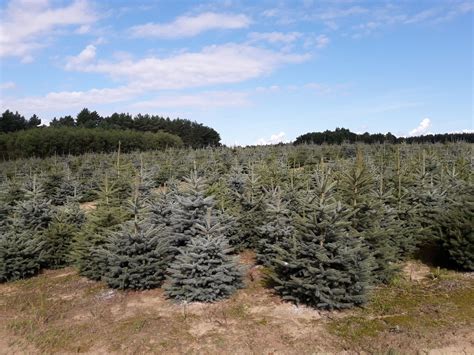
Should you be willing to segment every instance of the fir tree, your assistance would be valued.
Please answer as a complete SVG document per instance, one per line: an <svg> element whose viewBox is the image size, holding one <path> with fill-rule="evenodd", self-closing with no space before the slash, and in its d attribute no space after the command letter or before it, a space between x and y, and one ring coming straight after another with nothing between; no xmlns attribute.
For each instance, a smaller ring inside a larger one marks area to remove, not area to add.
<svg viewBox="0 0 474 355"><path fill-rule="evenodd" d="M101 251L107 263L107 268L103 278L110 287L121 289L148 289L160 286L165 278L165 271L169 264L171 255L170 248L169 229L163 224L154 226L149 223L148 210L141 188L142 183L138 178L135 183L133 197L129 205L133 220L122 225L119 231L111 233Z"/></svg>
<svg viewBox="0 0 474 355"><path fill-rule="evenodd" d="M53 205L60 206L65 204L72 198L77 198L77 190L75 186L74 182L71 177L69 171L64 172L60 171L48 175L44 183L44 187L45 195L49 197L50 200Z"/></svg>
<svg viewBox="0 0 474 355"><path fill-rule="evenodd" d="M458 267L468 271L474 271L474 188L467 184L457 191L457 196L451 199L447 207L439 220L435 222L439 227L439 237L442 248L448 256L449 260Z"/></svg>
<svg viewBox="0 0 474 355"><path fill-rule="evenodd" d="M212 220L209 212L204 226L200 225L195 226L200 234L189 240L188 244L179 250L179 254L169 267L169 284L166 288L167 295L177 300L191 302L212 302L231 296L238 288L242 287L242 272L237 263L236 258L230 255L232 251L222 234L222 228L217 224L212 225Z"/></svg>
<svg viewBox="0 0 474 355"><path fill-rule="evenodd" d="M153 227L149 223L141 221L140 223L130 222L123 225L120 230L111 234L103 248L103 252L107 262L107 269L103 278L110 287L121 289L148 289L159 287L165 278L165 272L169 262L169 238L164 227Z"/></svg>
<svg viewBox="0 0 474 355"><path fill-rule="evenodd" d="M335 183L330 181L328 173L316 173L314 180L315 185L310 203L306 208L305 216L301 216L297 234L293 237L289 247L275 246L276 257L273 262L275 288L285 299L323 309L340 309L362 304L367 301L367 293L371 279L371 270L372 260L369 252L360 239L350 234L350 213L336 201L333 195L333 190Z"/></svg>
<svg viewBox="0 0 474 355"><path fill-rule="evenodd" d="M50 201L45 199L42 187L38 182L35 175L33 178L27 181L27 186L24 190L26 200L18 203L13 209L12 224L17 228L21 228L27 230L43 230L47 228L52 220L54 213L53 207L51 206Z"/></svg>
<svg viewBox="0 0 474 355"><path fill-rule="evenodd" d="M143 165L143 161L141 156L140 168L136 177L137 181L136 180L135 185L137 185L138 191L140 198L145 200L145 201L150 199L152 195L152 191L155 186L155 183L153 179L154 173L153 169L146 169Z"/></svg>
<svg viewBox="0 0 474 355"><path fill-rule="evenodd" d="M4 183L2 187L1 194L2 201L7 208L11 208L20 201L24 200L25 196L25 189L22 187L20 182L16 179L7 179Z"/></svg>
<svg viewBox="0 0 474 355"><path fill-rule="evenodd" d="M256 247L259 239L258 228L264 224L264 198L262 185L260 181L260 177L255 173L252 166L249 173L243 176L244 184L242 188L239 175L233 177L239 179L230 181L235 197L235 203L241 207L237 214L236 219L239 226L239 233L234 236L231 241L233 246L240 250L245 248Z"/></svg>
<svg viewBox="0 0 474 355"><path fill-rule="evenodd" d="M398 224L394 211L384 204L382 196L377 197L378 192L373 189L375 184L373 176L362 159L362 154L358 152L357 159L355 163L343 174L340 183L340 192L345 201L346 206L351 213L351 225L354 230L354 236L359 236L367 245L375 260L373 274L375 283L387 283L392 279L398 269L396 263L399 258L399 241L395 240L400 232L400 224Z"/></svg>
<svg viewBox="0 0 474 355"><path fill-rule="evenodd" d="M9 203L8 188L9 186L7 181L0 183L0 233L5 232L7 229L9 225L10 219L10 214L12 210L12 206Z"/></svg>
<svg viewBox="0 0 474 355"><path fill-rule="evenodd" d="M129 215L120 204L113 186L106 175L105 179L99 191L100 199L96 209L88 215L87 221L82 229L73 242L73 249L71 254L73 262L78 269L80 275L87 277L94 280L100 280L106 269L106 261L103 254L99 252L100 248L105 244L109 233L117 229L120 224L127 220Z"/></svg>
<svg viewBox="0 0 474 355"><path fill-rule="evenodd" d="M269 200L266 204L266 222L263 226L259 227L259 232L260 238L257 245L257 260L261 263L268 266L276 256L274 246L277 245L282 246L290 240L295 232L287 202L283 201L280 189L276 188L271 194Z"/></svg>
<svg viewBox="0 0 474 355"><path fill-rule="evenodd" d="M171 216L172 212L176 209L176 193L173 187L169 187L168 185L164 185L157 194L150 199L149 208L149 216L151 224L158 226L161 225L165 225L169 227L171 224Z"/></svg>
<svg viewBox="0 0 474 355"><path fill-rule="evenodd" d="M30 231L21 231L15 228L12 228L0 235L0 282L4 282L17 280L33 276L39 272L41 265L41 252L43 244L37 233Z"/></svg>
<svg viewBox="0 0 474 355"><path fill-rule="evenodd" d="M44 231L42 235L44 252L43 261L44 266L50 268L60 268L69 264L71 260L71 254L73 242L79 233L86 217L77 204L69 204L61 209L53 219L47 230Z"/></svg>
<svg viewBox="0 0 474 355"><path fill-rule="evenodd" d="M364 217L371 221L365 230L361 230L359 234L368 246L374 258L374 266L372 272L375 283L389 283L400 269L398 262L403 259L401 251L406 240L401 232L401 224L396 211L388 205L384 204L382 199L377 200L376 196L370 206L370 212Z"/></svg>
<svg viewBox="0 0 474 355"><path fill-rule="evenodd" d="M184 178L184 182L181 187L182 191L178 192L175 197L176 201L170 215L170 223L173 235L173 244L178 248L186 245L191 239L199 234L198 224L204 220L208 209L214 207L214 198L205 195L207 185L205 179L198 176L197 171L193 170L189 176ZM212 218L216 218L214 211Z"/></svg>

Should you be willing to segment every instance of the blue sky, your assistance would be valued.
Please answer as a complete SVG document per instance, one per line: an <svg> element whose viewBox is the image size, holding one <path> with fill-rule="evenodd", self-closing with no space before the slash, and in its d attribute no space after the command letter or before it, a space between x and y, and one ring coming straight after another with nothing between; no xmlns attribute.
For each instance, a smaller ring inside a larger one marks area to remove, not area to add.
<svg viewBox="0 0 474 355"><path fill-rule="evenodd" d="M45 0L0 0L0 109L16 110L28 116L36 112L45 123L57 115L76 114L83 106L105 115L115 112L151 113L194 120L217 128L225 144L264 144L291 140L306 132L345 127L357 132L391 132L397 135L406 135L473 130L473 2L463 0L395 1L318 0L258 1L231 0L198 2L164 0L150 1L96 0L51 1Z"/></svg>

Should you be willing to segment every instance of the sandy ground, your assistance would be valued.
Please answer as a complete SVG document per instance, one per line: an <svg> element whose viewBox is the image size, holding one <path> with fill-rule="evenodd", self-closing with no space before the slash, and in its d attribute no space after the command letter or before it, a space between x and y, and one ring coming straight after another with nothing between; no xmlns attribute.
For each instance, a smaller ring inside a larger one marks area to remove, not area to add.
<svg viewBox="0 0 474 355"><path fill-rule="evenodd" d="M161 289L137 292L124 292L112 290L102 284L79 277L73 269L49 270L34 278L18 282L0 285L0 354L82 353L95 354L136 354L155 353L178 354L340 354L372 353L375 349L394 350L399 353L442 354L474 354L474 334L471 323L457 324L430 332L382 331L362 342L345 339L329 330L328 324L354 316L355 311L335 312L326 312L282 302L280 298L262 286L260 268L253 265L253 256L245 252L241 257L242 262L248 266L247 286L230 299L213 304L196 303L188 304L177 304L167 299ZM429 267L414 263L406 265L404 273L413 282L422 282L429 277Z"/></svg>

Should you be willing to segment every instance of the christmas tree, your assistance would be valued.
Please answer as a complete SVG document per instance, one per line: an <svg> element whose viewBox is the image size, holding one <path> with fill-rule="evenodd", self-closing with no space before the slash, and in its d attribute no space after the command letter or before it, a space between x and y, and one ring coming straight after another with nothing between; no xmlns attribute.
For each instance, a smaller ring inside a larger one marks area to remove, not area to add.
<svg viewBox="0 0 474 355"><path fill-rule="evenodd" d="M447 207L441 217L437 222L439 230L438 234L442 248L448 256L450 261L460 268L469 271L474 271L474 189L472 185L464 184L460 186L455 197L450 198Z"/></svg>
<svg viewBox="0 0 474 355"><path fill-rule="evenodd" d="M8 228L10 220L9 217L13 207L9 200L9 185L8 181L0 183L0 233L5 232Z"/></svg>
<svg viewBox="0 0 474 355"><path fill-rule="evenodd" d="M79 233L85 221L85 215L80 209L77 203L69 203L69 204L61 208L54 218L48 229L43 232L42 237L44 241L44 253L43 262L46 268L60 268L69 264L71 260L71 254L73 241Z"/></svg>
<svg viewBox="0 0 474 355"><path fill-rule="evenodd" d="M44 181L44 189L45 193L49 198L53 205L60 206L65 204L72 198L77 198L77 193L76 184L72 178L71 173L67 167L66 167L65 171L61 171L55 172L48 174Z"/></svg>
<svg viewBox="0 0 474 355"><path fill-rule="evenodd" d="M150 199L152 195L152 191L155 186L154 177L155 172L151 169L147 169L143 166L143 162L141 159L140 168L136 177L135 185L137 186L138 191L140 198L146 200Z"/></svg>
<svg viewBox="0 0 474 355"><path fill-rule="evenodd" d="M191 239L199 234L198 224L205 220L206 213L210 208L214 207L214 198L205 195L207 185L206 181L203 177L199 177L196 170L193 170L189 176L184 178L184 182L181 187L181 190L175 196L176 202L173 206L170 216L170 224L173 235L173 245L179 248L186 245ZM216 218L215 212L213 212L212 218Z"/></svg>
<svg viewBox="0 0 474 355"><path fill-rule="evenodd" d="M111 234L100 251L106 261L107 266L103 278L110 287L121 289L148 289L160 286L165 277L165 271L171 259L169 230L165 224L153 225L149 223L148 209L140 188L142 184L140 180L137 180L134 187L133 199L129 202L129 207L133 220L122 225L118 231Z"/></svg>
<svg viewBox="0 0 474 355"><path fill-rule="evenodd" d="M276 290L281 294L284 299L324 309L340 309L362 304L367 300L367 293L371 280L371 271L372 259L367 248L360 239L350 233L350 212L335 200L333 192L335 183L331 181L327 172L317 172L314 177L314 188L311 192L311 197L304 216L300 216L297 233L293 237L288 247L275 246L276 256L272 263L274 273L273 278Z"/></svg>
<svg viewBox="0 0 474 355"><path fill-rule="evenodd" d="M339 189L347 208L351 213L351 226L354 230L354 236L359 236L367 245L375 260L373 274L375 283L387 283L392 279L398 269L396 264L399 260L399 241L397 237L400 231L400 224L397 223L396 214L391 208L384 203L384 195L374 189L375 183L373 176L362 159L362 155L359 151L355 162L352 166L345 168L346 172L342 174Z"/></svg>
<svg viewBox="0 0 474 355"><path fill-rule="evenodd" d="M165 278L165 272L168 265L170 257L169 246L169 239L165 228L155 227L146 222L135 223L135 222L124 223L119 231L112 233L103 247L102 252L106 258L107 268L103 278L110 287L121 289L148 289L159 287Z"/></svg>
<svg viewBox="0 0 474 355"><path fill-rule="evenodd" d="M16 228L20 228L26 230L42 230L47 229L53 218L54 212L49 200L46 200L41 184L37 180L36 175L31 179L27 180L27 185L24 191L25 200L18 203L13 209L12 225L13 223Z"/></svg>
<svg viewBox="0 0 474 355"><path fill-rule="evenodd" d="M272 191L266 203L266 223L262 226L258 228L260 237L257 244L257 260L261 263L268 266L276 256L274 246L277 245L281 246L291 240L293 235L295 232L287 202L283 201L280 189L278 188Z"/></svg>
<svg viewBox="0 0 474 355"><path fill-rule="evenodd" d="M231 255L232 250L222 235L222 227L212 222L210 211L204 225L196 225L198 235L190 239L187 245L179 250L179 254L169 267L169 284L166 288L167 295L177 300L191 302L213 302L228 297L242 286L242 272L238 265L235 257Z"/></svg>
<svg viewBox="0 0 474 355"><path fill-rule="evenodd" d="M82 230L74 240L71 254L73 262L78 269L80 275L87 277L94 280L100 280L106 269L106 261L103 255L99 251L101 247L105 244L109 233L118 229L120 224L124 222L129 218L129 214L121 205L113 183L110 183L107 174L98 193L100 199L96 209L87 216L87 220Z"/></svg>
<svg viewBox="0 0 474 355"><path fill-rule="evenodd" d="M164 185L156 195L150 198L149 207L149 215L150 223L157 226L161 225L165 225L169 227L171 224L171 215L173 211L176 207L176 193L173 187L166 185Z"/></svg>
<svg viewBox="0 0 474 355"><path fill-rule="evenodd" d="M21 231L15 228L12 228L0 235L0 282L14 281L32 276L39 272L41 265L41 252L43 244L37 233L30 231Z"/></svg>
<svg viewBox="0 0 474 355"><path fill-rule="evenodd" d="M229 179L230 188L234 195L234 203L241 208L234 214L239 227L239 232L233 236L231 241L233 246L240 250L245 248L256 247L259 239L258 228L264 224L264 198L262 185L259 177L254 171L253 167L251 167L248 174L244 174L238 173Z"/></svg>

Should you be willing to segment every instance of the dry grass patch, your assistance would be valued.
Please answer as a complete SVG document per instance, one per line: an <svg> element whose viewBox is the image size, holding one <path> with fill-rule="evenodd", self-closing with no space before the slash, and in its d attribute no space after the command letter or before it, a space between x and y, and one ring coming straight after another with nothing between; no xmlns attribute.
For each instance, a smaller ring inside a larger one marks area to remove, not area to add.
<svg viewBox="0 0 474 355"><path fill-rule="evenodd" d="M392 348L398 351L407 352L417 349L439 347L457 341L457 335L463 333L463 338L471 339L470 349L474 351L474 333L472 329L474 322L474 283L472 278L453 272L438 269L429 271L424 278L413 279L401 278L397 279L390 285L374 289L372 299L366 307L351 312L349 316L334 320L327 324L329 332L341 338L346 346L352 349L367 350L378 352Z"/></svg>
<svg viewBox="0 0 474 355"><path fill-rule="evenodd" d="M463 346L469 346L474 315L472 306L474 278L443 271L434 271L420 283L403 279L391 285L374 290L373 300L366 308L342 312L324 312L283 302L269 290L263 287L261 277L247 277L247 287L239 291L230 299L213 304L198 303L180 304L168 300L161 289L137 292L114 291L101 284L78 276L71 267L61 270L47 271L34 278L0 285L0 315L2 322L0 329L0 348L6 353L131 353L250 354L303 354L338 352L346 349L384 352L391 348L403 352L415 349L457 345L461 340L455 337L462 335ZM241 257L242 262L259 275L265 271L252 266L254 261L252 253L244 253Z"/></svg>

